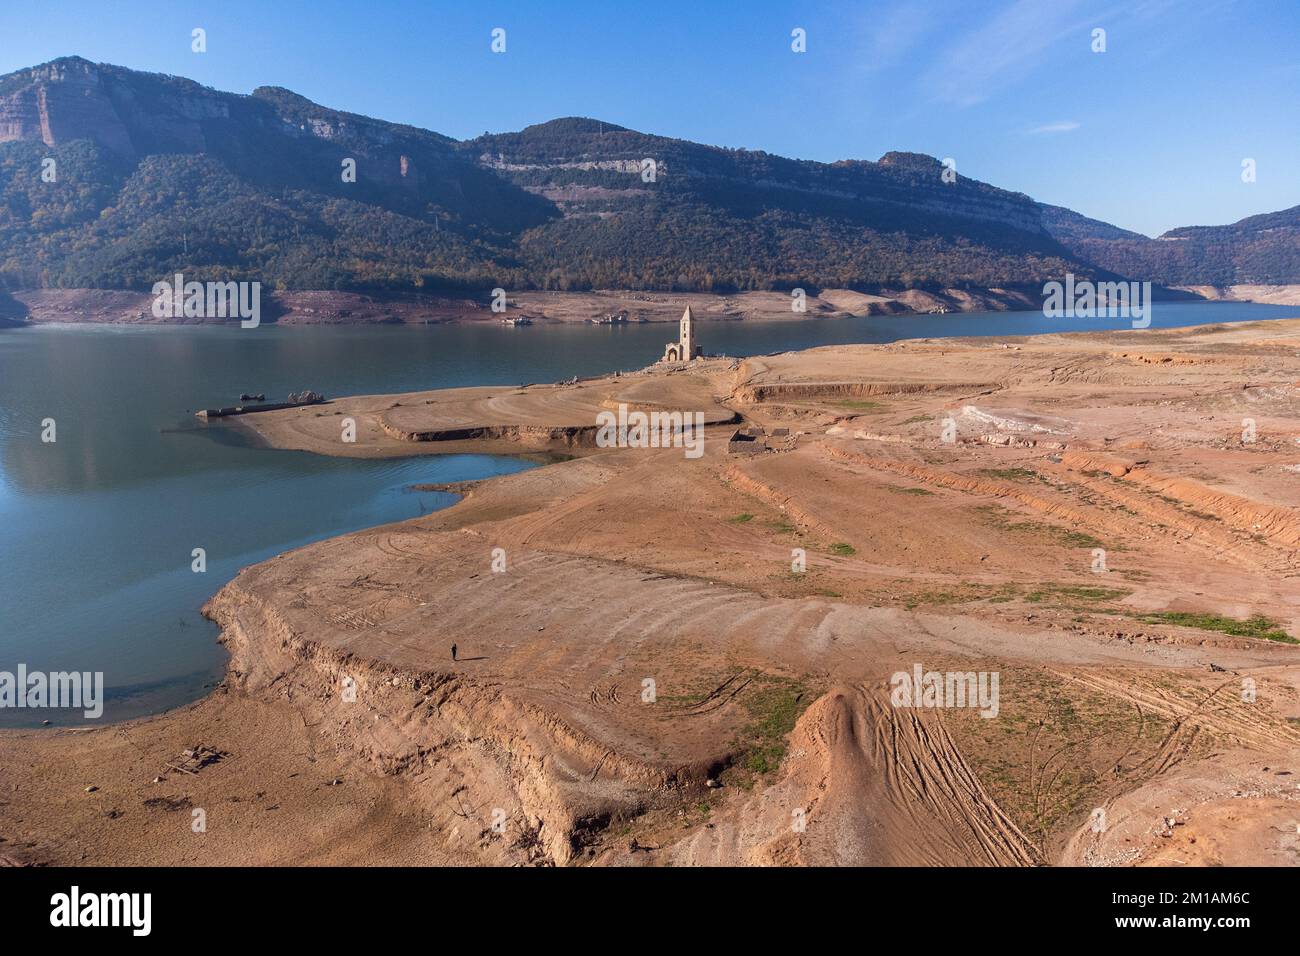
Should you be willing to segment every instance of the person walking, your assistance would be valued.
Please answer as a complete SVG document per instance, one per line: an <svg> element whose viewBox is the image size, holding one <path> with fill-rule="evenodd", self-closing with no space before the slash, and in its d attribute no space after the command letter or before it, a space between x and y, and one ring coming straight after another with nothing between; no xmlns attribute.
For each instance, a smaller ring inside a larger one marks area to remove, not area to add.
<svg viewBox="0 0 1300 956"><path fill-rule="evenodd" d="M454 642L451 646L451 654L453 662L457 661L457 646Z"/></svg>

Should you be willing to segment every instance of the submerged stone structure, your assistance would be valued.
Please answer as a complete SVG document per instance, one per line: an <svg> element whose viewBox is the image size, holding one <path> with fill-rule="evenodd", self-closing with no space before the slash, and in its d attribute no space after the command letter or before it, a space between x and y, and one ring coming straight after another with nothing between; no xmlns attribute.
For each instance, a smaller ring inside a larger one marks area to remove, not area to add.
<svg viewBox="0 0 1300 956"><path fill-rule="evenodd" d="M689 304L685 309L680 321L679 341L666 344L665 352L661 361L666 363L673 362L687 362L702 355L702 349L695 343L693 328L693 315Z"/></svg>

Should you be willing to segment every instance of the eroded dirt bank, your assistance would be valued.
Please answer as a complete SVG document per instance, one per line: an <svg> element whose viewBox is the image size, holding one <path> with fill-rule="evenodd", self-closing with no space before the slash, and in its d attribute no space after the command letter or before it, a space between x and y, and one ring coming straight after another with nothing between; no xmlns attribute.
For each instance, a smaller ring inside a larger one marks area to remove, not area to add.
<svg viewBox="0 0 1300 956"><path fill-rule="evenodd" d="M228 680L214 696L175 714L102 730L9 733L0 737L0 854L30 862L346 862L657 865L754 864L1295 864L1300 764L1300 507L1300 320L1197 329L833 348L732 362L708 361L589 383L363 397L257 416L254 425L271 444L345 455L562 448L570 459L476 485L450 510L322 542L246 569L208 604L233 655ZM701 411L710 423L700 458L676 448L601 448L566 438L618 404L645 410ZM891 676L921 671L998 675L997 707L896 707ZM200 741L228 754L191 776L161 766ZM357 442L341 442L339 416L356 418ZM207 809L207 833L192 833L191 812ZM729 444L739 414L752 440Z"/></svg>

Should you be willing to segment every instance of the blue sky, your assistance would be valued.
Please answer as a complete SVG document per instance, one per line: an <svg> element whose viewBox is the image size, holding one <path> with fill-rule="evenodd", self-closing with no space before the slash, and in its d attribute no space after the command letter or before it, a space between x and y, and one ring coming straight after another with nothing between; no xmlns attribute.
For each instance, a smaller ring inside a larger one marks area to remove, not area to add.
<svg viewBox="0 0 1300 956"><path fill-rule="evenodd" d="M218 88L245 93L260 85L283 85L325 105L425 127L459 138L507 130L565 115L592 116L643 131L815 160L874 159L892 149L956 158L958 172L1151 235L1179 225L1214 224L1300 204L1300 2L1285 0L945 0L798 3L745 0L557 0L510 3L359 0L165 2L161 0L43 0L0 7L0 73L72 53L133 68L180 74ZM208 53L190 52L190 30L199 25L208 33ZM807 53L792 53L790 32L797 26L807 30ZM506 29L506 54L490 52L490 31ZM1091 52L1092 29L1106 29L1106 53ZM1257 182L1242 183L1241 162L1256 160Z"/></svg>

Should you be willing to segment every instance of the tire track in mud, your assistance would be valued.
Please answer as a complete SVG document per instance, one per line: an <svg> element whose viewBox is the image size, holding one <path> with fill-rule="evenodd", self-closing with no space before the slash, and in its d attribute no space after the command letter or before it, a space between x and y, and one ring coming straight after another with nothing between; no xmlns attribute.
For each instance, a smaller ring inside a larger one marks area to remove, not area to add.
<svg viewBox="0 0 1300 956"><path fill-rule="evenodd" d="M720 709L733 700L749 686L758 673L754 671L739 671L723 681L700 699L683 705L666 707L662 717L668 719L683 717L695 717L704 715Z"/></svg>
<svg viewBox="0 0 1300 956"><path fill-rule="evenodd" d="M672 849L673 864L723 863L885 866L1030 866L1042 862L1038 850L989 794L948 733L938 710L892 707L885 688L844 685L831 690L812 705L800 719L790 739L791 748L779 781L748 800L728 818L717 817L714 828L698 832ZM791 826L792 813L807 821L802 832Z"/></svg>
<svg viewBox="0 0 1300 956"><path fill-rule="evenodd" d="M1058 671L1057 675L1068 683L1074 683L1110 697L1130 701L1142 710L1173 721L1176 729L1198 727L1219 735L1232 737L1244 745L1266 750L1281 744L1290 747L1300 747L1300 731L1294 730L1277 718L1271 718L1263 707L1229 705L1231 693L1239 693L1240 683L1234 679L1221 684L1195 705L1156 686L1145 684L1131 676L1120 679L1084 672L1063 673Z"/></svg>
<svg viewBox="0 0 1300 956"><path fill-rule="evenodd" d="M613 683L606 685L598 686L590 692L589 699L593 705L602 706L618 706L623 702L621 697L618 683Z"/></svg>
<svg viewBox="0 0 1300 956"><path fill-rule="evenodd" d="M848 850L849 862L894 865L1031 865L1038 860L1033 845L988 794L946 730L937 711L890 707L881 691L873 693L861 688L842 688L827 694L825 710L817 731L828 757L826 795L821 809L835 824L837 856Z"/></svg>

